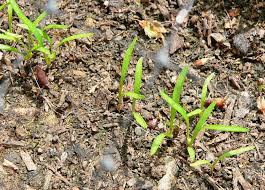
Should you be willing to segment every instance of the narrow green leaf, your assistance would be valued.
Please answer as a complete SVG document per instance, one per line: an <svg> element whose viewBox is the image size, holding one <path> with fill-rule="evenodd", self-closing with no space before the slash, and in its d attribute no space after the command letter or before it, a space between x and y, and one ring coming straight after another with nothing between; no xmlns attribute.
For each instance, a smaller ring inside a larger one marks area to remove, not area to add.
<svg viewBox="0 0 265 190"><path fill-rule="evenodd" d="M48 15L47 11L45 11L41 13L33 23L35 26L39 26L37 25Z"/></svg>
<svg viewBox="0 0 265 190"><path fill-rule="evenodd" d="M0 50L11 51L19 53L20 52L16 49L18 48L13 47L8 45L0 44Z"/></svg>
<svg viewBox="0 0 265 190"><path fill-rule="evenodd" d="M199 109L196 109L187 114L188 117L193 117L191 116L199 115L202 111L202 110L198 108Z"/></svg>
<svg viewBox="0 0 265 190"><path fill-rule="evenodd" d="M25 24L21 24L19 23L16 25L24 29L29 30L29 27Z"/></svg>
<svg viewBox="0 0 265 190"><path fill-rule="evenodd" d="M17 39L20 39L24 36L10 32L0 29L0 31L4 33L5 35L10 36Z"/></svg>
<svg viewBox="0 0 265 190"><path fill-rule="evenodd" d="M207 164L207 165L211 165L210 162L211 161L205 160L199 160L195 162L190 164L190 166L191 166L195 168L199 167L199 166Z"/></svg>
<svg viewBox="0 0 265 190"><path fill-rule="evenodd" d="M196 156L195 150L191 147L187 147L187 150L190 158L193 163L195 160L195 154Z"/></svg>
<svg viewBox="0 0 265 190"><path fill-rule="evenodd" d="M185 82L186 76L188 72L189 67L187 66L185 66L180 73L175 84L175 86L173 92L172 98L178 105L179 103L181 94L183 90L184 80ZM171 106L170 120L169 125L171 129L174 127L174 122L177 110L172 107Z"/></svg>
<svg viewBox="0 0 265 190"><path fill-rule="evenodd" d="M134 119L136 120L136 121L142 128L147 129L148 127L147 123L146 122L142 116L137 112L133 112Z"/></svg>
<svg viewBox="0 0 265 190"><path fill-rule="evenodd" d="M172 97L175 102L179 104L181 94L183 90L183 86L186 78L187 72L188 74L189 67L187 66L185 66L180 73L178 77L174 88Z"/></svg>
<svg viewBox="0 0 265 190"><path fill-rule="evenodd" d="M125 91L124 96L127 96L137 100L143 100L145 98L144 95L139 94L132 92L126 92Z"/></svg>
<svg viewBox="0 0 265 190"><path fill-rule="evenodd" d="M193 134L191 138L190 144L191 146L194 142L199 132L203 129L204 125L206 122L206 121L212 112L215 107L216 103L214 102L212 102L204 111L201 116L198 122L195 127L194 132L193 130Z"/></svg>
<svg viewBox="0 0 265 190"><path fill-rule="evenodd" d="M234 156L239 155L245 152L250 151L255 149L255 146L245 146L247 147L242 147L234 150L228 151L224 153L216 159L213 163L211 167L211 171L213 171L216 165L219 161L223 161L226 157L227 158Z"/></svg>
<svg viewBox="0 0 265 190"><path fill-rule="evenodd" d="M127 73L129 64L131 60L132 54L138 38L136 36L130 44L127 50L126 51L123 59L122 68L120 81L121 81L123 84Z"/></svg>
<svg viewBox="0 0 265 190"><path fill-rule="evenodd" d="M77 39L86 38L91 38L93 35L93 33L85 33L83 34L78 34L67 37L60 41L58 45L56 46L58 47L64 44L64 43L72 41Z"/></svg>
<svg viewBox="0 0 265 190"><path fill-rule="evenodd" d="M142 66L143 58L141 57L138 61L136 65L135 75L134 88L134 92L138 94L140 94L141 83L142 75Z"/></svg>
<svg viewBox="0 0 265 190"><path fill-rule="evenodd" d="M187 114L185 110L182 106L177 103L171 98L163 91L161 91L160 94L161 97L172 107L176 110L177 110L177 112L181 114L181 115L187 123L188 119L189 121Z"/></svg>
<svg viewBox="0 0 265 190"><path fill-rule="evenodd" d="M50 55L50 50L44 47L39 47L35 50L41 52L47 55Z"/></svg>
<svg viewBox="0 0 265 190"><path fill-rule="evenodd" d="M214 73L213 73L207 77L205 81L202 89L201 100L201 109L205 108L204 107L207 96L207 92L208 86L210 82L210 80L214 77Z"/></svg>
<svg viewBox="0 0 265 190"><path fill-rule="evenodd" d="M5 3L0 6L0 11L2 11L8 4L9 3Z"/></svg>
<svg viewBox="0 0 265 190"><path fill-rule="evenodd" d="M44 31L42 31L43 33L43 37L48 41L49 45L52 45L53 43L52 39L50 38L48 34Z"/></svg>
<svg viewBox="0 0 265 190"><path fill-rule="evenodd" d="M227 158L241 154L248 151L256 149L255 148L255 146L246 146L248 147L243 147L233 150L223 153L222 155L218 157L218 160L222 160L221 161L225 159L226 158Z"/></svg>
<svg viewBox="0 0 265 190"><path fill-rule="evenodd" d="M38 30L36 28L34 24L27 18L19 7L15 0L9 0L10 4L15 12L16 12L17 15L22 22L27 25L30 30L34 35L38 41L39 45L41 46L45 45L43 43L42 37Z"/></svg>
<svg viewBox="0 0 265 190"><path fill-rule="evenodd" d="M68 25L54 24L50 24L48 25L44 27L43 26L43 31L46 31L52 29L66 29L70 27Z"/></svg>
<svg viewBox="0 0 265 190"><path fill-rule="evenodd" d="M0 39L2 39L11 41L15 41L18 40L14 37L4 34L0 34Z"/></svg>
<svg viewBox="0 0 265 190"><path fill-rule="evenodd" d="M232 132L248 132L249 130L250 129L246 128L240 126L228 125L215 124L211 125L205 125L205 129L215 130L217 131Z"/></svg>
<svg viewBox="0 0 265 190"><path fill-rule="evenodd" d="M151 156L155 154L160 146L161 146L163 142L165 137L166 137L166 133L162 133L158 135L158 137L157 135L153 141L153 143L152 143L150 152Z"/></svg>

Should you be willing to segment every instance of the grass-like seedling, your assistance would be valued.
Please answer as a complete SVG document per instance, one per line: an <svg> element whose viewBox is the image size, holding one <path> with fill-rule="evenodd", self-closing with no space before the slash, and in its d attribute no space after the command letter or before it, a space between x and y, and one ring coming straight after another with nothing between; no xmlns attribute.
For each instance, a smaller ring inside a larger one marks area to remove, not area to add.
<svg viewBox="0 0 265 190"><path fill-rule="evenodd" d="M208 165L210 168L212 173L216 165L219 161L223 161L226 157L227 158L239 155L245 152L250 151L255 149L255 146L245 146L247 147L242 147L234 150L228 151L222 154L217 158L215 159L213 163L212 163L208 160L198 160L195 162L189 165L191 165L191 166L196 168L202 165Z"/></svg>
<svg viewBox="0 0 265 190"><path fill-rule="evenodd" d="M123 97L125 94L123 92L123 88L125 80L128 70L129 65L131 60L132 54L137 41L137 37L136 36L130 44L128 48L125 53L123 60L121 71L120 81L119 84L118 101L118 110L121 110L123 102ZM137 94L133 93L129 93L131 96L137 96ZM127 94L128 96L128 92ZM137 97L133 97L135 98Z"/></svg>
<svg viewBox="0 0 265 190"><path fill-rule="evenodd" d="M50 66L53 61L55 60L57 55L59 51L59 47L65 43L74 40L84 38L89 38L94 35L91 33L86 33L73 35L65 38L55 45L52 39L48 34L49 29L66 29L70 27L66 25L54 24L50 24L43 27L39 29L39 23L49 14L45 11L39 15L37 19L33 22L28 19L20 8L15 0L7 0L4 4L0 6L0 10L8 6L8 19L9 31L0 30L1 31L0 38L7 41L12 44L0 44L0 50L15 52L20 54L23 56L24 60L28 60L32 57L34 52L38 52L42 54L44 58L47 65ZM27 31L27 35L25 36L19 35L12 32L12 17L14 11L22 23L17 26L21 27Z"/></svg>
<svg viewBox="0 0 265 190"><path fill-rule="evenodd" d="M211 124L207 124L207 120L213 111L217 103L213 102L207 107L205 107L205 103L207 95L207 90L210 80L213 78L214 74L212 74L206 79L202 89L201 104L200 108L194 110L188 113L183 106L180 105L180 94L181 94L185 78L188 71L188 67L184 67L177 80L177 83L173 92L173 96L171 97L169 96L163 91L160 92L161 97L170 105L171 109L170 125L168 132L160 134L155 138L151 147L151 155L155 154L162 143L165 137L172 138L172 131L174 128L172 120L175 119L176 113L179 113L181 117L184 121L186 125L186 133L187 149L190 159L193 163L196 159L196 154L193 145L199 133L204 130L212 130L226 132L247 132L250 130L241 126L231 125ZM194 127L193 131L191 131L190 118L197 115L198 115L199 119L197 123Z"/></svg>

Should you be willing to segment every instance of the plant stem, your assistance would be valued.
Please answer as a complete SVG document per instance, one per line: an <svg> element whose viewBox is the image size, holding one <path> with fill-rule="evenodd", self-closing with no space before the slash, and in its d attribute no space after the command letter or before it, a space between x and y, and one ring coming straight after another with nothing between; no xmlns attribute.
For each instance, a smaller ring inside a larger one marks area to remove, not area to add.
<svg viewBox="0 0 265 190"><path fill-rule="evenodd" d="M120 111L123 103L123 91L122 93L123 87L123 81L120 81L119 87L118 100L118 111Z"/></svg>

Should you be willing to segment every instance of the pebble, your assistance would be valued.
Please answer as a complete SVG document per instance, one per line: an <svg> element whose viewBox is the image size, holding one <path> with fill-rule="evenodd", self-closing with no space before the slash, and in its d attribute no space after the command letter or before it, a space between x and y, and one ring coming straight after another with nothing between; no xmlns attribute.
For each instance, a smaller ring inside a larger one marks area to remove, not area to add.
<svg viewBox="0 0 265 190"><path fill-rule="evenodd" d="M143 132L143 129L141 127L137 126L135 129L135 134L138 136L142 136Z"/></svg>
<svg viewBox="0 0 265 190"><path fill-rule="evenodd" d="M250 45L249 41L243 34L239 34L233 37L233 43L234 45L239 51L240 52L244 54L245 54L249 51Z"/></svg>

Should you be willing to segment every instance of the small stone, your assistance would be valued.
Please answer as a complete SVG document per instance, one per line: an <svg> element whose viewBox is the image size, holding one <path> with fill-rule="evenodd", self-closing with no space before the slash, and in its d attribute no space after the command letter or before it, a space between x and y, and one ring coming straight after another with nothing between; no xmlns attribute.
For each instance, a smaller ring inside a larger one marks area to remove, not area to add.
<svg viewBox="0 0 265 190"><path fill-rule="evenodd" d="M135 129L135 134L138 136L142 136L143 132L143 129L141 127L137 126Z"/></svg>
<svg viewBox="0 0 265 190"><path fill-rule="evenodd" d="M248 51L250 47L250 44L248 39L242 34L239 34L233 37L233 43L235 47L236 47L238 51L244 54L246 54Z"/></svg>

